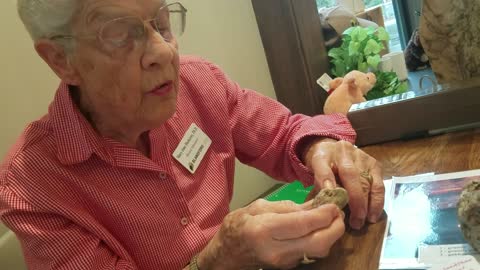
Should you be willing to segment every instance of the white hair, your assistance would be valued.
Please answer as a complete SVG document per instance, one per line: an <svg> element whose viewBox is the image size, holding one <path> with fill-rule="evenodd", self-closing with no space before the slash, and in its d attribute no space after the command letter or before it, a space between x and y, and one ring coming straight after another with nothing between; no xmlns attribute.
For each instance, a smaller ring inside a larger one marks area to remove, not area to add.
<svg viewBox="0 0 480 270"><path fill-rule="evenodd" d="M19 15L22 21L34 42L43 38L48 38L54 35L66 35L71 34L71 25L72 19L78 7L78 0L17 0L17 7Z"/></svg>

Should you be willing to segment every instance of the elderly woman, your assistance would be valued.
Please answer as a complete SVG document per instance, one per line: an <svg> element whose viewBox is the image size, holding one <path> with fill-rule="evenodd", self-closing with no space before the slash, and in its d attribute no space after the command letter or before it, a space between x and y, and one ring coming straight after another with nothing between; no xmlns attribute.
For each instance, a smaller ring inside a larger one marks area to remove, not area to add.
<svg viewBox="0 0 480 270"><path fill-rule="evenodd" d="M30 269L218 269L256 269L264 267L292 268L305 257L326 257L331 246L344 232L343 214L335 205L326 205L313 209L309 205L259 200L246 207L229 213L229 204L232 194L235 157L281 180L301 179L305 185L315 184L316 190L341 183L349 192L351 215L349 223L353 228L361 228L366 221L377 222L383 208L383 187L380 168L374 159L352 145L355 135L347 119L339 115L310 117L292 114L281 104L239 86L214 65L196 57L179 57L176 37L184 31L186 10L180 3L169 3L159 0L18 0L19 14L34 41L36 51L62 81L46 116L30 124L10 152L0 171L0 213L2 221L13 230L21 241L26 261ZM369 171L372 176L362 178L361 172Z"/></svg>

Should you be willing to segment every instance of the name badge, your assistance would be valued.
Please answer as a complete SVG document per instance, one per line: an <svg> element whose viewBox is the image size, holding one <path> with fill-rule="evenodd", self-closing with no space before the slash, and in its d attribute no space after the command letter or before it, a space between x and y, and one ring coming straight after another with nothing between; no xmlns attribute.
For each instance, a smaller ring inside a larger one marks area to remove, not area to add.
<svg viewBox="0 0 480 270"><path fill-rule="evenodd" d="M330 88L329 84L333 79L326 73L325 73L317 80L317 84L322 87L325 91L329 92Z"/></svg>
<svg viewBox="0 0 480 270"><path fill-rule="evenodd" d="M196 170L199 166L211 144L211 140L196 124L192 124L187 131L174 152L173 157L183 166L191 173L194 174Z"/></svg>

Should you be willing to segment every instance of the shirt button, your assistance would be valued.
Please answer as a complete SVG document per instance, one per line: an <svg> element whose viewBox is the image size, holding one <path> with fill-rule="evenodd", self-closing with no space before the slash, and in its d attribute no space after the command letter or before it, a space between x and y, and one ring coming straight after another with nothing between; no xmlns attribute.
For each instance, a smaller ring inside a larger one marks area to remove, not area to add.
<svg viewBox="0 0 480 270"><path fill-rule="evenodd" d="M167 174L165 172L161 172L159 175L159 176L161 180L165 180L167 178Z"/></svg>
<svg viewBox="0 0 480 270"><path fill-rule="evenodd" d="M188 225L189 221L188 223L188 218L187 217L183 217L181 220L181 224L184 226Z"/></svg>

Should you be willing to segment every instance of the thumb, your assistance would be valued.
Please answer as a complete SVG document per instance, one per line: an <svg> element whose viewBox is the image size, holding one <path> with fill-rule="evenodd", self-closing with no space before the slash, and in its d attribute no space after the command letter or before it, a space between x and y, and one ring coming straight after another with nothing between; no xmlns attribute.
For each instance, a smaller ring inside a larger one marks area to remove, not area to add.
<svg viewBox="0 0 480 270"><path fill-rule="evenodd" d="M268 213L288 213L295 212L303 210L301 206L297 204L292 201L287 200L271 202L264 199L260 199L255 201L246 207L245 208L246 212L250 215L254 216L263 214Z"/></svg>
<svg viewBox="0 0 480 270"><path fill-rule="evenodd" d="M330 180L331 178L329 179L323 179L325 180L321 181L320 182L324 183L319 186L318 185L314 185L314 186L308 194L305 200L305 204L315 198L316 195L323 189L332 189L336 187L335 181Z"/></svg>
<svg viewBox="0 0 480 270"><path fill-rule="evenodd" d="M315 181L314 182L314 187L308 195L306 201L313 199L317 195L320 190L327 188L331 189L336 187L335 176L330 166L325 162L315 162L312 166Z"/></svg>

